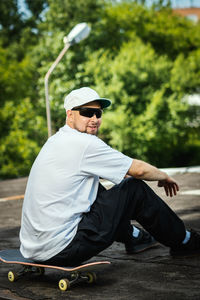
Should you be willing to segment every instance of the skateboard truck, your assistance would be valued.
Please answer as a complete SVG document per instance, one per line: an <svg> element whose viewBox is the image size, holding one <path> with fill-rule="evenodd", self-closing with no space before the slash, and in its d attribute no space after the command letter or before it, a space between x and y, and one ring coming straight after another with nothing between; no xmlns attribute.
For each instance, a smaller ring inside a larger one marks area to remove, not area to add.
<svg viewBox="0 0 200 300"><path fill-rule="evenodd" d="M23 266L23 268L17 272L15 271L10 270L8 273L8 280L11 282L13 282L26 275L31 273L35 273L39 275L43 275L45 273L45 269L42 267L25 266Z"/></svg>
<svg viewBox="0 0 200 300"><path fill-rule="evenodd" d="M70 287L78 282L80 282L84 281L90 284L93 283L95 283L97 278L96 275L96 273L92 272L88 272L84 273L74 272L76 273L72 273L70 277L70 280L66 278L61 279L58 284L60 290L65 291L70 288Z"/></svg>

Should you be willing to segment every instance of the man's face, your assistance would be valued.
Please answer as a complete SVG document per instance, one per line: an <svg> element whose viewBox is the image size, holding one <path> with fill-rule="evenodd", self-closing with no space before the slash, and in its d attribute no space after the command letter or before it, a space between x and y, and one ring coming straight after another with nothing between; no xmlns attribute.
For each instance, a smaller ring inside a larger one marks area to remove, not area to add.
<svg viewBox="0 0 200 300"><path fill-rule="evenodd" d="M99 127L100 127L101 123L101 118L97 118L95 114L91 117L91 118L80 115L79 111L78 111L71 110L67 111L67 123L70 127L79 131L82 132L94 135L97 135ZM100 103L97 101L92 101L80 107L87 108L94 108L101 109Z"/></svg>

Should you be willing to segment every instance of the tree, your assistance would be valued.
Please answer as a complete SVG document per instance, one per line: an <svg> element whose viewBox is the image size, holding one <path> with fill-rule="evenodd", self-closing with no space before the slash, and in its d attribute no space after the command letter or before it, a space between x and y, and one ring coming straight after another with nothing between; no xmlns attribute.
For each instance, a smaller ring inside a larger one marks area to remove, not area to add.
<svg viewBox="0 0 200 300"><path fill-rule="evenodd" d="M24 27L24 24L21 18L21 14L18 12L17 1L18 0L4 0L0 1L0 39L3 46L7 46L12 43L12 42L18 40L19 42L19 36L21 31Z"/></svg>
<svg viewBox="0 0 200 300"><path fill-rule="evenodd" d="M150 45L146 45L139 39L135 37L134 41L124 44L121 48L118 54L114 59L108 54L100 52L94 54L86 66L86 72L88 77L93 76L95 87L99 92L113 100L113 107L114 111L106 113L102 127L101 136L114 147L132 157L143 159L162 167L167 165L176 163L173 157L174 149L180 147L184 148L185 144L189 137L190 129L186 126L188 104L182 102L183 91L173 91L170 82L173 71L173 65L167 57L157 55ZM94 63L98 60L98 66Z"/></svg>
<svg viewBox="0 0 200 300"><path fill-rule="evenodd" d="M83 86L92 86L101 94L113 100L112 110L107 110L104 115L104 120L100 136L111 145L127 154L165 167L199 163L200 156L199 129L200 125L198 111L188 105L185 99L186 95L199 92L200 48L199 25L173 15L172 11L169 7L163 8L162 0L150 9L131 0L123 1L112 0L108 1L40 0L36 1L26 0L27 6L30 10L30 16L25 18L18 12L15 0L8 0L8 6L12 12L10 16L3 0L0 5L3 10L0 14L4 21L3 25L0 29L0 69L2 76L0 80L1 93L0 98L0 113L1 127L0 150L1 178L27 175L33 160L47 137L44 89L44 77L47 71L60 52L63 47L63 38L76 24L84 21L88 22L92 29L90 37L77 45L73 45L53 72L49 82L49 90L53 127L54 132L65 123L65 112L63 108L63 100L65 95L73 89ZM17 30L14 36L12 30Z"/></svg>
<svg viewBox="0 0 200 300"><path fill-rule="evenodd" d="M9 128L7 135L0 138L0 163L1 167L0 174L0 178L10 178L22 176L26 176L30 172L30 167L34 160L40 149L39 144L45 142L46 131L44 122L44 118L38 115L33 108L33 106L30 101L31 100L27 98L17 105L12 101L7 101L4 107L0 112L0 117L3 122L3 124L7 124ZM15 108L13 111L13 107Z"/></svg>

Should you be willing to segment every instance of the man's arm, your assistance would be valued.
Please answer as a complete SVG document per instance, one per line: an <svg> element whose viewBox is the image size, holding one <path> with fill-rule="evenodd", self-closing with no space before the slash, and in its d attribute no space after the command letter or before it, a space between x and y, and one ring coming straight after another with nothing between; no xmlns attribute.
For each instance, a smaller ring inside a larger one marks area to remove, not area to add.
<svg viewBox="0 0 200 300"><path fill-rule="evenodd" d="M133 159L133 161L127 173L127 175L132 176L137 179L139 179L149 181L158 181L158 186L160 187L164 187L166 194L166 195L171 197L176 194L179 189L179 187L175 180L167 175L168 174L151 165L143 161L135 159Z"/></svg>

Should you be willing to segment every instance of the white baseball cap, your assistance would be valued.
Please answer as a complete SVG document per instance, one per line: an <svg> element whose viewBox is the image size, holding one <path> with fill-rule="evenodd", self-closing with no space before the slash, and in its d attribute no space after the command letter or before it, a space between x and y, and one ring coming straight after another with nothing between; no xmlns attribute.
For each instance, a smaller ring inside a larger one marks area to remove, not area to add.
<svg viewBox="0 0 200 300"><path fill-rule="evenodd" d="M71 110L72 108L80 106L92 101L99 101L101 105L101 108L105 108L111 105L111 101L110 100L105 98L101 98L96 91L88 87L82 87L82 88L71 91L65 98L64 101L64 108L67 110Z"/></svg>

